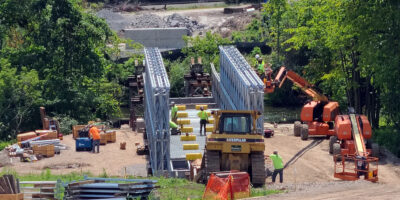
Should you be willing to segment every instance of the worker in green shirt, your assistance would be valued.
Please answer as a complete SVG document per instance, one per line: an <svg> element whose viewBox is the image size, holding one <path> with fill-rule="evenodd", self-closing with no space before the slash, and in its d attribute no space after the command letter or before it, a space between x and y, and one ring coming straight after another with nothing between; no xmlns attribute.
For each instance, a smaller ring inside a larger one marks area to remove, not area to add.
<svg viewBox="0 0 400 200"><path fill-rule="evenodd" d="M278 173L279 173L280 179L280 183L284 182L283 181L283 171L284 167L283 162L281 156L278 155L278 151L274 151L273 154L272 154L269 156L273 163L274 169L274 171L272 175L272 182L275 183L275 180Z"/></svg>
<svg viewBox="0 0 400 200"><path fill-rule="evenodd" d="M177 135L179 134L180 136L181 132L178 128L178 125L175 123L171 121L169 123L171 130L171 135Z"/></svg>
<svg viewBox="0 0 400 200"><path fill-rule="evenodd" d="M178 108L175 104L174 102L171 102L172 105L171 110L171 121L175 123L177 123L177 121L178 115L177 117Z"/></svg>
<svg viewBox="0 0 400 200"><path fill-rule="evenodd" d="M261 56L257 54L255 57L256 57L258 65L257 63L257 72L260 78L263 80L265 76L265 63L261 57Z"/></svg>
<svg viewBox="0 0 400 200"><path fill-rule="evenodd" d="M200 112L197 113L198 117L200 117L200 136L202 136L202 129L204 125L204 134L206 137L206 125L208 121L208 115L206 111L205 112L203 107L200 107Z"/></svg>

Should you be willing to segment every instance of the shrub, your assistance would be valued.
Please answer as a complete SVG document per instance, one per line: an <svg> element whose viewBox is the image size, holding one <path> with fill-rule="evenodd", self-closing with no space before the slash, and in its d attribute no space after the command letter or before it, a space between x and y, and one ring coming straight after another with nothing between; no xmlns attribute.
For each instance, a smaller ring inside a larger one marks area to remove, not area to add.
<svg viewBox="0 0 400 200"><path fill-rule="evenodd" d="M394 154L399 157L400 155L400 145L399 147L400 141L400 131L397 129L393 127L388 127L390 126L386 127L383 127L375 130L374 133L374 141L376 142L382 146L384 146L390 151Z"/></svg>

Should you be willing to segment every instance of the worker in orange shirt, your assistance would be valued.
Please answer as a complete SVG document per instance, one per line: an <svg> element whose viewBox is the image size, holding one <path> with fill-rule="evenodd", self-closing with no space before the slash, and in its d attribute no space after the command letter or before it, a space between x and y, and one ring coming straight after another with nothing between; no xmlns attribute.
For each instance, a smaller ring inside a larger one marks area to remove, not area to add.
<svg viewBox="0 0 400 200"><path fill-rule="evenodd" d="M99 153L100 139L100 131L97 127L92 124L90 126L89 135L91 139L92 137L92 153L95 153L95 147L97 147L97 153Z"/></svg>

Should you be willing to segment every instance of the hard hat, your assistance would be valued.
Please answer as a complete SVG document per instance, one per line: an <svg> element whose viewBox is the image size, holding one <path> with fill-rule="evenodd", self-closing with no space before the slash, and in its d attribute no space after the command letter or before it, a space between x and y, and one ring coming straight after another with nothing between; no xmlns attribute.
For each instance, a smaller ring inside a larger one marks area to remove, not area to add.
<svg viewBox="0 0 400 200"><path fill-rule="evenodd" d="M259 54L256 54L255 57L257 60L261 57L260 56Z"/></svg>
<svg viewBox="0 0 400 200"><path fill-rule="evenodd" d="M256 60L261 61L262 61L262 58L260 57Z"/></svg>
<svg viewBox="0 0 400 200"><path fill-rule="evenodd" d="M175 105L175 102L172 101L171 104L174 105Z"/></svg>

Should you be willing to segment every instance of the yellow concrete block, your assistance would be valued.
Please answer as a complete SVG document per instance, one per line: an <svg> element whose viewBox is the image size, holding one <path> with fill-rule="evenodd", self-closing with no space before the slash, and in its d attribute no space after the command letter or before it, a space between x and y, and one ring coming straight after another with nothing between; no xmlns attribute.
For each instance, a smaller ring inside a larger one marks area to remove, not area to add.
<svg viewBox="0 0 400 200"><path fill-rule="evenodd" d="M182 127L181 130L182 133L192 133L193 131L193 127Z"/></svg>
<svg viewBox="0 0 400 200"><path fill-rule="evenodd" d="M214 124L214 118L209 118L208 121L209 124Z"/></svg>
<svg viewBox="0 0 400 200"><path fill-rule="evenodd" d="M190 153L186 154L186 160L192 160L201 159L202 158L202 154L200 153Z"/></svg>
<svg viewBox="0 0 400 200"><path fill-rule="evenodd" d="M177 104L178 110L182 111L180 110L186 110L186 105L178 105Z"/></svg>
<svg viewBox="0 0 400 200"><path fill-rule="evenodd" d="M199 148L199 144L183 144L183 150L198 150Z"/></svg>
<svg viewBox="0 0 400 200"><path fill-rule="evenodd" d="M207 110L208 109L208 105L197 105L195 106L196 110L200 110L200 107L203 107L204 110Z"/></svg>
<svg viewBox="0 0 400 200"><path fill-rule="evenodd" d="M191 135L185 136L187 135L181 135L180 140L183 141L196 141L196 135Z"/></svg>
<svg viewBox="0 0 400 200"><path fill-rule="evenodd" d="M206 132L212 132L214 128L213 126L207 126L206 128Z"/></svg>
<svg viewBox="0 0 400 200"><path fill-rule="evenodd" d="M191 119L178 119L177 122L178 125L187 125L191 123L190 120Z"/></svg>
<svg viewBox="0 0 400 200"><path fill-rule="evenodd" d="M177 115L178 118L184 118L188 117L188 113L186 112L178 112Z"/></svg>

